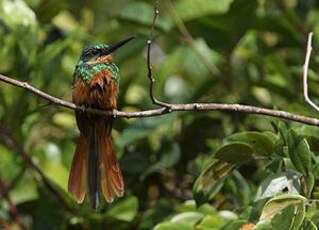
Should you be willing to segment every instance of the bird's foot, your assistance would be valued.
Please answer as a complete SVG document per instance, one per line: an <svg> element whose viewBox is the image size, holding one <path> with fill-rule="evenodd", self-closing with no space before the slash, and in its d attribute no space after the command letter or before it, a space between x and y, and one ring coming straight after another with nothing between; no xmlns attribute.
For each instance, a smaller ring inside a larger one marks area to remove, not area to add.
<svg viewBox="0 0 319 230"><path fill-rule="evenodd" d="M88 107L88 105L87 104L83 104L79 107L81 107L81 112L82 110L83 114Z"/></svg>
<svg viewBox="0 0 319 230"><path fill-rule="evenodd" d="M117 116L117 110L116 109L112 109L113 116L114 120Z"/></svg>

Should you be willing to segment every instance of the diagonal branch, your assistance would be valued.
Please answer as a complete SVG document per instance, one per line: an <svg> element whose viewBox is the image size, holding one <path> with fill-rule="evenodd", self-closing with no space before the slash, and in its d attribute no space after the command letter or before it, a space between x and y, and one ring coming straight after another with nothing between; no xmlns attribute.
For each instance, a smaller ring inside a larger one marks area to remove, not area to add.
<svg viewBox="0 0 319 230"><path fill-rule="evenodd" d="M27 153L22 146L15 138L11 133L10 131L5 128L1 123L0 125L0 129L3 134L11 141L13 145L23 157L27 163L31 166L31 168L35 171L40 175L41 179L48 189L55 195L58 200L70 213L75 214L75 210L70 206L68 204L60 194L52 185L38 166L34 164L31 158Z"/></svg>
<svg viewBox="0 0 319 230"><path fill-rule="evenodd" d="M1 175L0 176L0 189L2 196L3 194L4 199L6 199L10 207L10 210L14 218L14 219L19 226L21 230L27 230L27 229L23 224L22 220L19 216L19 214L17 208L10 198L7 185L5 183Z"/></svg>

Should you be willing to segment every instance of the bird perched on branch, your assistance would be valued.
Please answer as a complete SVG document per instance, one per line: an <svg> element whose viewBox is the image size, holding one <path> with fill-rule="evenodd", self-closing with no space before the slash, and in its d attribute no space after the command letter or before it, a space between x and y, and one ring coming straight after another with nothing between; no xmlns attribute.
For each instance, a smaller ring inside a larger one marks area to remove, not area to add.
<svg viewBox="0 0 319 230"><path fill-rule="evenodd" d="M119 197L123 196L124 190L124 185L122 176L118 161L115 153L111 135L111 131L114 117L108 117L80 111L76 111L76 120L80 133L72 163L68 186L68 192L70 196L75 196L78 203L82 203L85 197L86 191L88 188L88 200L90 205L93 209L97 209L99 205L99 197L100 187L105 198L108 203L112 202L115 194ZM104 44L98 44L89 46L84 49L75 68L72 95L73 102L77 105L99 109L109 110L113 110L117 108L117 101L119 78L119 69L113 62L112 52L134 38L133 36L109 46Z"/></svg>

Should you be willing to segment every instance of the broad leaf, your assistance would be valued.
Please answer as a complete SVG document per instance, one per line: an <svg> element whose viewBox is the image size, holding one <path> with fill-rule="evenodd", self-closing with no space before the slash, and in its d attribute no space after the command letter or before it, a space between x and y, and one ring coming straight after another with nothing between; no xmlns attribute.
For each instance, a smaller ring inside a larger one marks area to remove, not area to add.
<svg viewBox="0 0 319 230"><path fill-rule="evenodd" d="M305 175L307 175L310 170L311 172L311 155L310 151L309 146L306 140L303 136L297 134L294 130L290 130L288 137L288 150L289 156L296 169Z"/></svg>
<svg viewBox="0 0 319 230"><path fill-rule="evenodd" d="M213 198L223 185L224 181L225 178L230 171L234 169L235 166L226 162L213 162L212 164L207 167L197 179L194 184L193 191L195 201L198 206Z"/></svg>
<svg viewBox="0 0 319 230"><path fill-rule="evenodd" d="M259 132L241 132L243 133L238 133L232 135L226 139L229 142L243 142L250 145L253 149L256 154L259 155L270 155L273 153L274 149L274 143L272 139L267 134Z"/></svg>
<svg viewBox="0 0 319 230"><path fill-rule="evenodd" d="M278 196L273 198L268 201L265 205L262 211L262 213L259 220L262 221L271 221L274 216L279 213L286 207L290 205L297 205L302 204L302 207L304 207L307 200L305 197L298 195L280 195Z"/></svg>
<svg viewBox="0 0 319 230"><path fill-rule="evenodd" d="M297 174L293 172L282 172L282 173L270 175L269 177L265 179L259 187L256 196L255 201L269 197L273 197L280 193L296 194L297 195L299 194L301 189L299 188L301 187L299 178Z"/></svg>
<svg viewBox="0 0 319 230"><path fill-rule="evenodd" d="M138 209L138 201L137 197L133 196L131 196L124 199L125 200L120 200L116 205L112 207L107 211L106 215L120 220L129 222L132 221L137 213Z"/></svg>
<svg viewBox="0 0 319 230"><path fill-rule="evenodd" d="M225 145L219 149L217 151L214 156L215 158L228 163L233 164L239 165L243 163L247 162L252 159L253 150L249 145L242 143L237 142L239 143L233 143Z"/></svg>
<svg viewBox="0 0 319 230"><path fill-rule="evenodd" d="M225 219L217 215L207 215L196 227L196 229L201 230L217 230L221 228L225 223Z"/></svg>

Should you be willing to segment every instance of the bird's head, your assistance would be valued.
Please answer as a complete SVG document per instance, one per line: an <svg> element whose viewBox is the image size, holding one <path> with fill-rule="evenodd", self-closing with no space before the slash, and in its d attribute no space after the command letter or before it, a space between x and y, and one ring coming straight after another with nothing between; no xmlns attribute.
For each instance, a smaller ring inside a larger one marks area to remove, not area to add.
<svg viewBox="0 0 319 230"><path fill-rule="evenodd" d="M92 45L85 47L81 54L79 62L81 63L92 64L110 62L114 61L111 54L117 49L134 38L134 36L128 38L115 43L115 44L110 45L102 44L98 44Z"/></svg>

